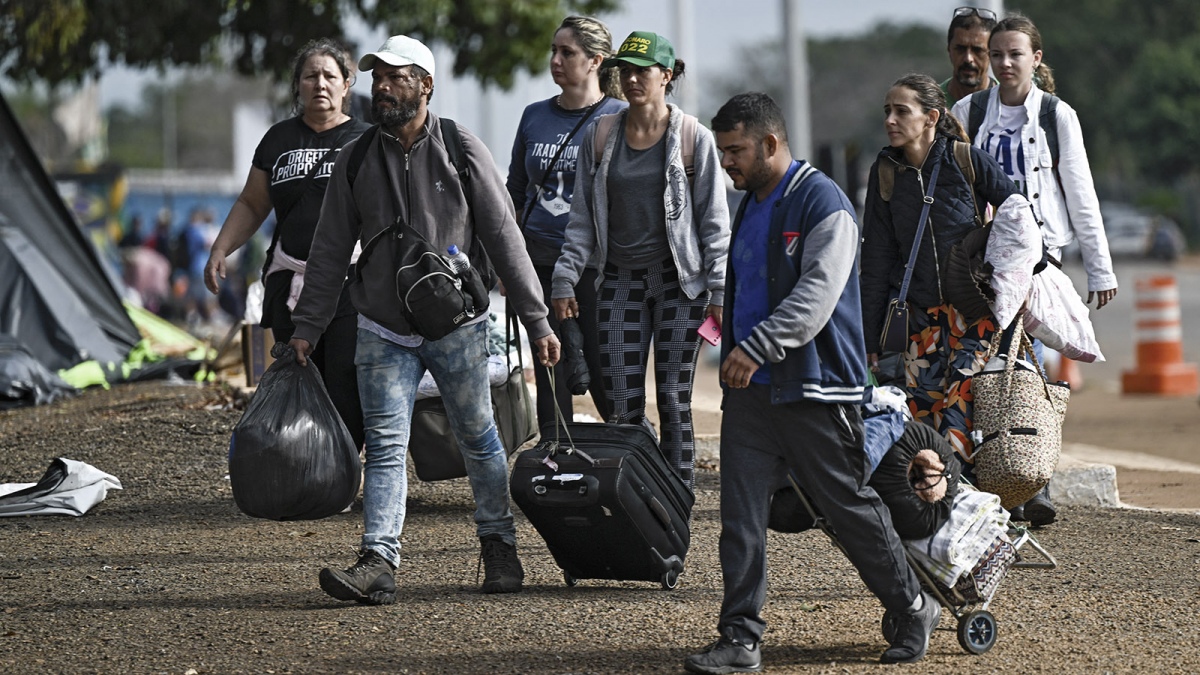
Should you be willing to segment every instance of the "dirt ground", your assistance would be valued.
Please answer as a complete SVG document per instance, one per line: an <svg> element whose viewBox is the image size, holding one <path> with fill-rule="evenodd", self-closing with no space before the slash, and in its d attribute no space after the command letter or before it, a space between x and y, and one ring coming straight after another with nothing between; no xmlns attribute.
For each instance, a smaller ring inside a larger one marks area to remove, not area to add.
<svg viewBox="0 0 1200 675"><path fill-rule="evenodd" d="M353 512L318 521L276 522L251 519L237 511L226 475L228 436L240 414L235 391L141 383L94 392L54 405L0 413L0 482L32 482L57 455L87 462L120 478L124 487L83 517L0 518L0 673L612 673L679 672L683 657L714 638L721 584L717 560L719 472L700 471L691 550L679 588L664 592L656 584L585 581L570 589L535 531L517 514L520 551L528 574L525 592L510 596L482 596L478 590L470 495L465 480L412 484L396 606L367 607L333 601L317 588L316 573L322 566L349 564L361 530L361 513ZM1195 620L1200 593L1200 515L1146 510L1063 508L1059 522L1036 535L1060 563L1055 570L1013 570L990 607L997 617L999 640L988 654L970 657L957 644L954 618L946 612L924 663L910 670L925 673L1192 673L1200 671L1200 628ZM819 532L770 536L771 577L764 659L772 673L881 672L880 609L847 563ZM1112 438L1099 411L1095 421L1081 414L1069 423L1085 426L1070 433ZM1157 412L1148 423L1164 425L1166 415Z"/></svg>

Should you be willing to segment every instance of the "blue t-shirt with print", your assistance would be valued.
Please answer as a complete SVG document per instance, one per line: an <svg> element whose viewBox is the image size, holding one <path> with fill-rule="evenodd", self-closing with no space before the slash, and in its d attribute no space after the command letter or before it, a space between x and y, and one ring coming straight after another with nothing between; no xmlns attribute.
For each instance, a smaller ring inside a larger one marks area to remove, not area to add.
<svg viewBox="0 0 1200 675"><path fill-rule="evenodd" d="M734 302L737 308L732 327L734 340L739 343L748 337L756 326L770 316L771 311L768 288L767 245L772 211L800 165L799 161L794 160L783 178L764 201L758 202L753 192L745 195L747 201L738 230L731 247L730 256L735 277ZM750 381L761 384L770 384L770 370L765 366L755 371Z"/></svg>
<svg viewBox="0 0 1200 675"><path fill-rule="evenodd" d="M506 185L514 203L518 223L523 225L526 236L556 250L562 247L573 196L580 144L588 128L599 116L618 112L629 105L623 100L605 97L559 154L558 150L589 109L567 110L559 106L555 97L527 106L520 121L512 152ZM546 180L543 189L538 188L544 176ZM527 221L521 222L527 210L529 215ZM557 154L558 160L550 166Z"/></svg>

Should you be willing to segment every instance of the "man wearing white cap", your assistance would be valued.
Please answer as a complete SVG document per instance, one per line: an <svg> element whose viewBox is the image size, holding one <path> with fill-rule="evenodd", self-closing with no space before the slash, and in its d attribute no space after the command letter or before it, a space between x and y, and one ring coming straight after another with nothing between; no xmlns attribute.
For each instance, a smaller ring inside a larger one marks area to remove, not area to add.
<svg viewBox="0 0 1200 675"><path fill-rule="evenodd" d="M481 543L485 594L521 591L524 574L516 552L513 517L509 502L507 456L494 423L486 367L487 311L480 312L440 338L423 338L398 299L397 267L405 246L414 245L411 237L400 238L400 222L419 233L434 250L443 252L453 245L469 255L476 270L483 268L482 245L504 283L508 302L526 326L542 364L551 367L559 358L559 343L550 328L540 286L515 219L512 203L487 147L474 135L461 129L461 143L470 184L462 183L443 136L443 121L427 109L434 87L435 61L426 45L406 36L394 36L358 62L360 70L372 72L372 113L379 126L343 148L337 159L311 249L303 291L292 316L296 329L291 343L302 365L333 313L343 284L348 283L359 320L356 362L366 430L364 528L357 562L346 570L322 569L319 585L335 598L369 604L389 604L395 601L394 571L400 563L400 538L406 509L406 453L417 386L426 370L435 378L466 465L476 504L474 518ZM347 279L356 243L363 250Z"/></svg>

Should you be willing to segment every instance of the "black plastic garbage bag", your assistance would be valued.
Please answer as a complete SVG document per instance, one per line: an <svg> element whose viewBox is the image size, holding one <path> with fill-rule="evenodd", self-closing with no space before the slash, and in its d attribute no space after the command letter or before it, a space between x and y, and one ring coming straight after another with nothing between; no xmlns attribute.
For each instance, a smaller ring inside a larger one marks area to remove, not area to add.
<svg viewBox="0 0 1200 675"><path fill-rule="evenodd" d="M277 520L307 520L324 518L342 512L356 498L361 478L361 464L358 451L328 395L317 367L310 360L307 366L297 365L293 350L278 343L271 352L277 360L265 371L253 396L232 434L229 455L229 470L234 498L240 510L249 516Z"/></svg>

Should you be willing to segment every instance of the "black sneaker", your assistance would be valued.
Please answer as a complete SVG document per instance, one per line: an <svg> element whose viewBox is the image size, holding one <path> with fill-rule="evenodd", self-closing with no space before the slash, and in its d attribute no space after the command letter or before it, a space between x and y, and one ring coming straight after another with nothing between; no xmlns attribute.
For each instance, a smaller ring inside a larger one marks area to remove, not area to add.
<svg viewBox="0 0 1200 675"><path fill-rule="evenodd" d="M923 658L927 649L930 637L939 624L941 612L941 605L928 593L922 592L923 603L921 609L914 612L896 612L885 614L884 633L891 646L882 654L880 661L885 664L917 662Z"/></svg>
<svg viewBox="0 0 1200 675"><path fill-rule="evenodd" d="M749 645L730 637L724 636L707 646L699 653L688 656L685 660L685 668L688 672L712 675L722 675L732 673L759 672L763 669L760 649L757 643Z"/></svg>
<svg viewBox="0 0 1200 675"><path fill-rule="evenodd" d="M392 604L395 600L395 586L393 574L393 568L389 562L374 550L367 550L360 553L358 560L355 564L343 571L325 568L320 571L319 582L322 589L328 594L336 599L374 605Z"/></svg>
<svg viewBox="0 0 1200 675"><path fill-rule="evenodd" d="M1049 493L1049 485L1028 501L1024 506L1024 515L1032 527L1042 527L1056 521L1056 510L1050 500Z"/></svg>
<svg viewBox="0 0 1200 675"><path fill-rule="evenodd" d="M521 591L524 577L523 569L514 546L506 543L498 533L481 537L481 552L480 557L484 570L483 593L513 593Z"/></svg>

